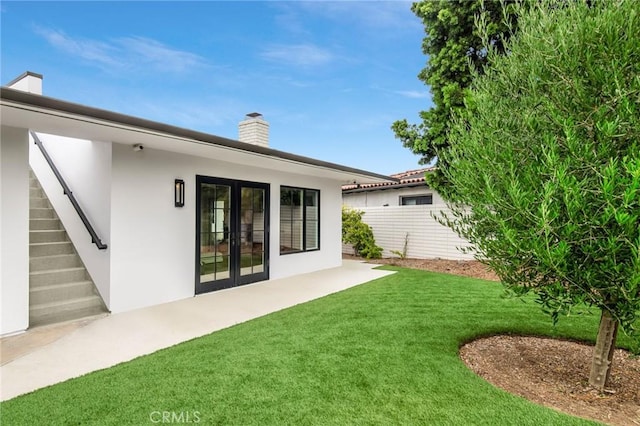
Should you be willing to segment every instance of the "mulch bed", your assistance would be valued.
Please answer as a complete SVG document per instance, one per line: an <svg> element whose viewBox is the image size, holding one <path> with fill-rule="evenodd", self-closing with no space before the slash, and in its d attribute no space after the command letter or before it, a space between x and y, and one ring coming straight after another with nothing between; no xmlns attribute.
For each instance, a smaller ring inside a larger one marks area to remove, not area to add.
<svg viewBox="0 0 640 426"><path fill-rule="evenodd" d="M499 335L477 340L465 345L460 349L460 357L474 372L496 386L534 402L573 415L614 425L635 426L640 425L640 359L621 349L615 351L609 384L604 393L600 393L589 387L588 378L593 346L576 342L537 337Z"/></svg>

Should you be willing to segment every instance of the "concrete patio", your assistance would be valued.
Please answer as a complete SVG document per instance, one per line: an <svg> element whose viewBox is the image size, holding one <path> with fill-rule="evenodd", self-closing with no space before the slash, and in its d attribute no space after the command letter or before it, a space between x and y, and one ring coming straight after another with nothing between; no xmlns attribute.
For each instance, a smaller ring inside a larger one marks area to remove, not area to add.
<svg viewBox="0 0 640 426"><path fill-rule="evenodd" d="M32 329L20 335L2 338L2 365L0 369L1 391L0 400L6 400L28 392L118 364L194 338L289 307L328 295L387 275L394 272L372 269L378 266L344 259L342 267L224 290L174 302L119 314L110 315L82 321Z"/></svg>

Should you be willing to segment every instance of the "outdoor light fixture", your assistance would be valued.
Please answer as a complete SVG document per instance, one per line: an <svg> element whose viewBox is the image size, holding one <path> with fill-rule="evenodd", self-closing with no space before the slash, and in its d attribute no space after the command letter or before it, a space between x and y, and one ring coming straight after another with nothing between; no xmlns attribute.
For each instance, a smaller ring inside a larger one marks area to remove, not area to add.
<svg viewBox="0 0 640 426"><path fill-rule="evenodd" d="M175 179L174 198L175 203L175 207L182 207L184 206L185 194L185 187L184 180L180 179Z"/></svg>

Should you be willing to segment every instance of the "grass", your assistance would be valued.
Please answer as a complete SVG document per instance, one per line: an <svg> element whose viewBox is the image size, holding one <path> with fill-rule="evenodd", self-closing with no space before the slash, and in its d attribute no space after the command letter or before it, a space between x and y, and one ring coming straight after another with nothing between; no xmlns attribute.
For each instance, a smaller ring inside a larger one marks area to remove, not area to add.
<svg viewBox="0 0 640 426"><path fill-rule="evenodd" d="M478 336L500 333L543 335L593 341L598 321L596 314L564 318L555 330L534 303L501 298L502 288L499 284L448 275L399 268L398 273L312 302L297 306L187 342L129 362L21 396L1 404L2 425L65 424L156 424L163 412L185 422L228 425L305 424L329 425L400 424L573 425L590 423L534 404L495 388L469 371L456 355L461 344ZM629 345L628 341L620 335L620 344Z"/></svg>

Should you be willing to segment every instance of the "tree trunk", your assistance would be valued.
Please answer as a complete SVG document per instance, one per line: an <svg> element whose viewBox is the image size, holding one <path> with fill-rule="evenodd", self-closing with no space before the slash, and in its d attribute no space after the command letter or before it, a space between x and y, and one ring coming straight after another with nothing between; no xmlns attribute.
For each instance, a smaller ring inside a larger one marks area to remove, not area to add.
<svg viewBox="0 0 640 426"><path fill-rule="evenodd" d="M611 317L610 313L606 310L602 310L600 324L596 344L594 349L590 374L589 380L589 384L602 393L609 379L617 334L618 324L617 320Z"/></svg>

